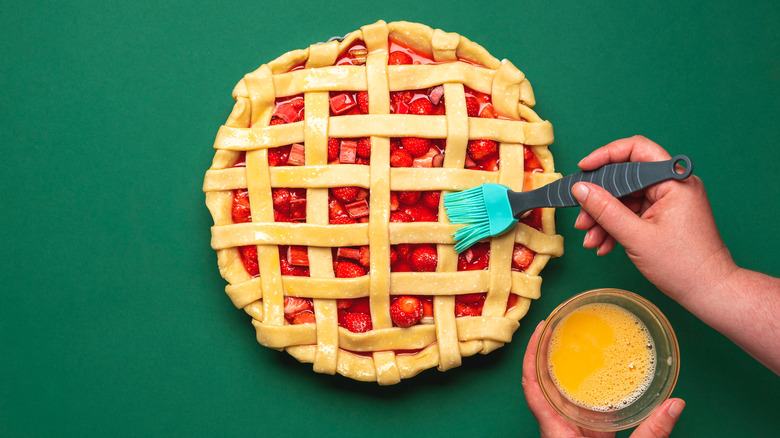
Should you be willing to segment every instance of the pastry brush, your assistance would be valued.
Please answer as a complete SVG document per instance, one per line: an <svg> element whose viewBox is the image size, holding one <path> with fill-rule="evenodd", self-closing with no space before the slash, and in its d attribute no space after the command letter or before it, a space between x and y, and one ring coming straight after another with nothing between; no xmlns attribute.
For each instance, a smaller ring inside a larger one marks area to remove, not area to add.
<svg viewBox="0 0 780 438"><path fill-rule="evenodd" d="M616 197L622 197L670 179L682 180L691 175L693 168L690 158L684 155L678 155L668 161L650 162L628 162L605 165L595 170L576 172L537 189L526 192L516 192L500 184L487 183L464 191L444 194L444 205L448 219L455 224L469 224L460 228L454 234L456 252L460 253L481 239L502 234L513 227L525 213L536 208L549 207L572 207L580 205L573 196L571 190L575 183L583 181L592 183L600 186ZM678 172L677 165L682 163L683 172Z"/></svg>

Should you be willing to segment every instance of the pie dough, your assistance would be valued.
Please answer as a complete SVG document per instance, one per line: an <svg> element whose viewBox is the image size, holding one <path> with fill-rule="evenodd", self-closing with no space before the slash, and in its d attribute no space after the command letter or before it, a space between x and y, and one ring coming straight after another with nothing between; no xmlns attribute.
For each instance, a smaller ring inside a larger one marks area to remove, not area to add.
<svg viewBox="0 0 780 438"><path fill-rule="evenodd" d="M313 364L314 371L389 385L436 366L442 372L461 365L461 357L492 351L510 341L532 300L540 297L541 271L550 258L562 255L562 237L555 234L554 209L542 209L541 232L520 222L512 231L491 240L489 270L457 271L458 257L452 236L457 226L449 224L441 205L437 222L390 223L391 190L464 190L486 182L504 184L517 191L539 187L558 178L548 146L553 142L553 128L530 108L536 104L529 80L507 60L499 61L477 44L461 36L415 23L378 21L338 39L287 53L243 77L234 90L235 107L216 135L214 160L203 181L206 203L214 219L211 244L217 253L220 273L228 282L226 291L233 304L251 316L259 344L276 349L283 349L300 361ZM447 139L442 168L389 167L390 138L406 136ZM370 190L369 222L344 225L329 225L328 187L355 186ZM391 114L390 92L422 89L443 84L446 115ZM390 272L390 246L403 243L435 243L439 257L436 272ZM389 311L392 296L407 294L433 296L433 323L394 328ZM327 151L328 138L371 137L370 165L328 164ZM306 188L306 223L274 222L272 191L276 187ZM371 249L369 274L358 278L335 278L331 248L365 245ZM337 299L369 297L373 330L356 334L338 325ZM468 139L491 139L500 143L500 169L495 171L465 169ZM347 90L368 91L369 114L330 116L329 92ZM308 246L310 277L281 276L278 245ZM269 126L278 97L304 95L305 121ZM316 323L290 325L284 314L284 296L312 298ZM305 165L268 167L268 149L297 143L305 146ZM489 95L500 118L467 117L464 87ZM391 40L437 61L427 65L387 65ZM487 292L481 316L455 317L456 295ZM251 223L233 223L230 213L234 190L247 188L251 209ZM332 65L355 41L362 41L368 51L364 65ZM525 273L510 270L515 242L537 253ZM251 278L243 264L237 247L257 245L260 275ZM541 164L542 171L525 176L523 146L531 148ZM510 293L520 296L515 305L507 310ZM245 153L245 167L233 165Z"/></svg>

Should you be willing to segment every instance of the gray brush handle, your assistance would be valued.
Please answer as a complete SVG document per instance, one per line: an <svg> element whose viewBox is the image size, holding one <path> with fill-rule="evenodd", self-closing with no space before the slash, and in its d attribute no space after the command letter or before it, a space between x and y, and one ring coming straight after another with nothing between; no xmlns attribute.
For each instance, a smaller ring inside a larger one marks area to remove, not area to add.
<svg viewBox="0 0 780 438"><path fill-rule="evenodd" d="M569 207L580 206L570 191L577 182L584 181L599 185L614 196L619 198L646 188L663 181L671 179L683 180L692 174L693 165L689 157L685 155L677 155L670 160L658 162L627 162L606 165L592 171L583 171L569 175L538 189L527 192L509 192L508 194L513 216L518 219L524 212L535 208L546 207ZM677 172L676 164L683 162L685 170L681 173Z"/></svg>

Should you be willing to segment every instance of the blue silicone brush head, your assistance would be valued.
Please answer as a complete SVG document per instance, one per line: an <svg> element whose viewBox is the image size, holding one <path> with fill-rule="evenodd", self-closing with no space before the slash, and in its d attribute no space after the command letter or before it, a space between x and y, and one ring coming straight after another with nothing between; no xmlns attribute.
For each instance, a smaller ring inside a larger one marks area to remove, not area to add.
<svg viewBox="0 0 780 438"><path fill-rule="evenodd" d="M456 252L460 253L484 238L501 234L513 226L517 221L512 214L512 209L507 195L508 187L497 184L487 183L474 188L459 192L445 194L443 203L449 220L454 224L469 224L458 229L453 235L456 241L455 248Z"/></svg>

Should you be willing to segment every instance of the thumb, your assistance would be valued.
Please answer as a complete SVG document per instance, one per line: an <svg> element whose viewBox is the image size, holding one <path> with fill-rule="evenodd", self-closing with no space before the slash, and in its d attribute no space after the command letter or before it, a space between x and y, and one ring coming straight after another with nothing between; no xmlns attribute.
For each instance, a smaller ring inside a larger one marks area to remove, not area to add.
<svg viewBox="0 0 780 438"><path fill-rule="evenodd" d="M582 209L587 213L608 233L625 246L623 239L635 233L635 227L640 225L641 221L637 215L616 198L600 186L591 183L579 182L572 187L572 194L580 204Z"/></svg>
<svg viewBox="0 0 780 438"><path fill-rule="evenodd" d="M665 402L651 415L641 424L637 427L635 431L631 434L631 438L667 438L671 433L681 413L685 406L685 402L681 399L670 399Z"/></svg>

